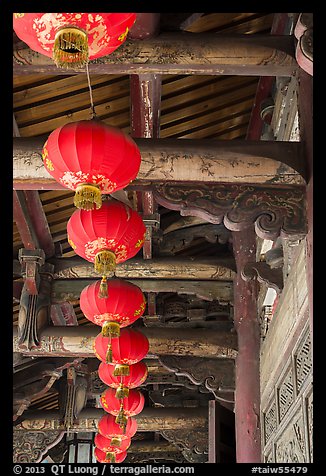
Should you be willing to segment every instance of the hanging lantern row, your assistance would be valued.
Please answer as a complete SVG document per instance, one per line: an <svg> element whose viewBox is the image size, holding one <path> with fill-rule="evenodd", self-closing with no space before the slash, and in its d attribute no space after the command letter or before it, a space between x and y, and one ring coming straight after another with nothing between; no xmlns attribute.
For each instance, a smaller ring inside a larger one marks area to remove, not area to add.
<svg viewBox="0 0 326 476"><path fill-rule="evenodd" d="M75 210L68 221L67 226L68 241L71 246L77 255L90 262L94 262L94 268L96 272L102 275L102 280L99 291L101 297L107 297L107 278L115 269L117 264L121 263L135 256L144 244L146 228L140 215L129 206L116 200L111 199L110 201L104 202L100 209L88 211L82 210Z"/></svg>
<svg viewBox="0 0 326 476"><path fill-rule="evenodd" d="M66 124L54 130L49 136L43 147L42 156L44 165L49 174L59 183L75 192L74 205L78 208L89 210L102 207L102 195L106 195L124 188L137 177L141 162L141 157L138 147L131 137L119 129L108 125L98 120L83 120Z"/></svg>
<svg viewBox="0 0 326 476"><path fill-rule="evenodd" d="M35 51L52 58L58 67L82 67L90 60L109 55L125 42L128 33L136 20L136 13L13 13L13 28L19 38Z"/></svg>

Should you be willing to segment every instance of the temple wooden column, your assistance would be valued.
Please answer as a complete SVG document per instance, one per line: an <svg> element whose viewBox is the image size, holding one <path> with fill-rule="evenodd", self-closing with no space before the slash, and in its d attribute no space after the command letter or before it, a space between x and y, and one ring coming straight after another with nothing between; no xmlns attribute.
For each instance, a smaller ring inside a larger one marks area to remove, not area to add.
<svg viewBox="0 0 326 476"><path fill-rule="evenodd" d="M246 282L241 275L241 271L248 262L256 261L256 237L253 226L242 231L233 232L233 248L237 266L237 275L235 279L234 312L234 322L238 337L238 354L236 359L235 376L235 420L236 442L236 457L237 463L259 463L261 459L261 447L259 413L260 415L260 382L259 369L260 347L260 332L257 314L257 292L258 288L256 278Z"/></svg>

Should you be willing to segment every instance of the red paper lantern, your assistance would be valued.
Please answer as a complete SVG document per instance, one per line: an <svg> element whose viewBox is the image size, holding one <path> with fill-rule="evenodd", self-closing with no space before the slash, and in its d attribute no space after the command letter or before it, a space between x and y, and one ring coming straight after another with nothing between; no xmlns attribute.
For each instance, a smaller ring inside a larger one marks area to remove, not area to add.
<svg viewBox="0 0 326 476"><path fill-rule="evenodd" d="M127 451L122 452L117 454L118 453L110 452L105 452L96 447L95 446L94 453L95 457L98 462L103 463L120 463L124 461L127 456Z"/></svg>
<svg viewBox="0 0 326 476"><path fill-rule="evenodd" d="M136 13L13 13L13 26L17 36L33 50L52 58L58 67L80 67L84 65L90 60L110 54L115 50L125 41L129 30L133 25L136 19Z"/></svg>
<svg viewBox="0 0 326 476"><path fill-rule="evenodd" d="M89 210L102 207L102 194L108 194L126 187L131 181L135 179L139 171L141 161L141 157L138 147L131 137L116 128L107 125L97 120L84 120L66 124L54 130L49 136L43 147L42 157L45 168L56 181L68 188L75 191L74 203L76 207Z"/></svg>
<svg viewBox="0 0 326 476"><path fill-rule="evenodd" d="M127 422L125 427L120 426L115 420L114 416L110 414L105 414L99 421L98 426L98 430L101 435L107 438L112 439L115 443L118 439L122 441L127 438L132 438L137 431L137 426L138 428L137 422L133 417L129 418Z"/></svg>
<svg viewBox="0 0 326 476"><path fill-rule="evenodd" d="M67 226L68 242L74 250L76 254L89 261L94 263L95 270L105 278L102 280L103 292L102 296L106 296L106 276L113 271L118 263L121 263L135 256L143 245L145 237L146 228L140 215L129 206L116 200L110 200L104 203L100 209L88 211L76 209L68 221Z"/></svg>
<svg viewBox="0 0 326 476"><path fill-rule="evenodd" d="M116 369L114 365L101 362L98 368L98 375L101 380L107 385L115 389L116 389L116 397L119 398L122 396L128 396L129 390L138 387L144 383L146 379L148 374L148 370L146 364L141 361L140 362L133 364L129 366L129 375L115 375Z"/></svg>
<svg viewBox="0 0 326 476"><path fill-rule="evenodd" d="M125 280L119 279L112 279L107 281L108 291L108 297L104 299L99 297L100 281L97 281L84 288L80 296L80 307L86 318L95 324L102 327L102 335L107 336L116 337L120 335L120 327L122 328L132 324L143 314L146 306L144 295L139 287Z"/></svg>
<svg viewBox="0 0 326 476"><path fill-rule="evenodd" d="M111 438L107 438L98 433L95 437L94 440L95 446L101 450L101 451L114 453L118 454L127 450L129 447L131 443L131 438L126 438L123 440L117 439L115 440Z"/></svg>
<svg viewBox="0 0 326 476"><path fill-rule="evenodd" d="M129 374L129 365L137 363L145 357L149 349L149 342L146 336L139 331L133 329L125 328L121 330L120 337L113 338L109 337L104 337L100 334L94 339L94 352L97 358L103 362L116 364L120 364L115 370L117 376L119 370L121 375L123 375L125 371Z"/></svg>
<svg viewBox="0 0 326 476"><path fill-rule="evenodd" d="M138 414L143 410L145 401L143 394L137 390L130 390L127 396L119 399L116 397L115 390L109 387L101 396L100 401L102 406L105 411L117 417L116 418L115 422L121 425L125 425L127 421L128 417L134 416Z"/></svg>

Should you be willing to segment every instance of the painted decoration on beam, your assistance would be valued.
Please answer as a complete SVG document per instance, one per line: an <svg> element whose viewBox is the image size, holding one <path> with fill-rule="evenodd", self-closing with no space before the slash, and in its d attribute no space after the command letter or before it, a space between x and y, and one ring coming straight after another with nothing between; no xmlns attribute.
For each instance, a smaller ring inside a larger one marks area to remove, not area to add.
<svg viewBox="0 0 326 476"><path fill-rule="evenodd" d="M138 147L132 138L119 129L105 124L97 120L83 120L66 124L54 130L49 136L43 147L42 156L44 165L49 174L59 183L75 192L74 203L77 208L88 210L102 207L102 195L106 195L124 188L137 177L141 162L141 156Z"/></svg>
<svg viewBox="0 0 326 476"><path fill-rule="evenodd" d="M18 37L28 45L33 50L46 56L51 57L58 67L83 67L90 60L109 55L125 42L129 31L136 19L136 13L13 13L13 28Z"/></svg>
<svg viewBox="0 0 326 476"><path fill-rule="evenodd" d="M81 293L80 298L80 307L86 318L95 324L102 327L102 335L105 337L118 337L120 334L120 329L132 324L143 315L146 305L145 298L140 288L132 283L122 279L114 278L107 281L107 286L108 298L99 297L100 287L100 281L97 281L85 287Z"/></svg>
<svg viewBox="0 0 326 476"><path fill-rule="evenodd" d="M133 257L137 254L144 244L146 228L140 215L130 207L123 203L112 199L103 203L100 209L87 211L78 209L74 211L67 224L67 229L68 241L71 246L77 255L90 262L94 263L95 271L102 275L102 280L100 288L100 297L107 297L107 276L115 270L117 264L121 263Z"/></svg>

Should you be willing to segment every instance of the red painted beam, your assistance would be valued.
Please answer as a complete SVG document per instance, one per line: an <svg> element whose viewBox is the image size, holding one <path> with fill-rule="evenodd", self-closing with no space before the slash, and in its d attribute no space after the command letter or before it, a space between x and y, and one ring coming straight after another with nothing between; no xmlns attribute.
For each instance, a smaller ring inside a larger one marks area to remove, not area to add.
<svg viewBox="0 0 326 476"><path fill-rule="evenodd" d="M261 106L263 101L268 98L271 94L272 87L275 80L275 76L265 76L261 77L258 83L256 94L248 128L246 139L251 140L260 140L262 132L264 122L261 116ZM271 35L282 35L285 31L289 21L289 17L287 13L275 13L271 30Z"/></svg>
<svg viewBox="0 0 326 476"><path fill-rule="evenodd" d="M236 379L235 396L235 414L236 448L237 463L261 463L260 410L260 329L257 314L257 305L258 285L256 279L246 282L241 278L241 271L247 262L256 260L256 236L253 227L245 230L232 233L233 243L233 249L237 267L237 274L234 285L236 290L234 298L234 323L238 339L238 354L236 360L235 375Z"/></svg>

